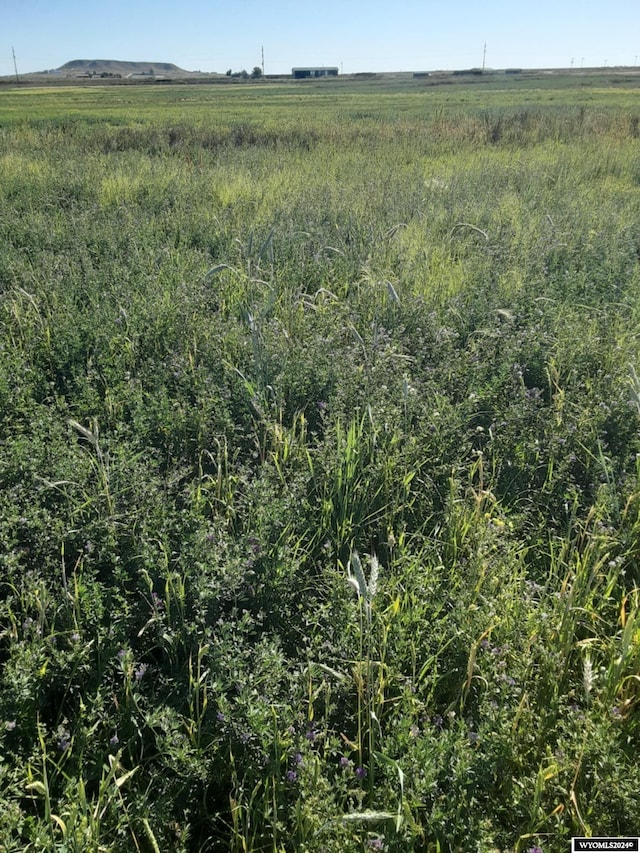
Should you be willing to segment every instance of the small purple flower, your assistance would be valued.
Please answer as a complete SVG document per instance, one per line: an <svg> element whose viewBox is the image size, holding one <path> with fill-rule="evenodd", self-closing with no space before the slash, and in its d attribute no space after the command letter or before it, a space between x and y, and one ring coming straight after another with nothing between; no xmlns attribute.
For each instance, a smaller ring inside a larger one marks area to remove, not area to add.
<svg viewBox="0 0 640 853"><path fill-rule="evenodd" d="M367 771L364 767L360 766L356 768L355 773L356 777L360 780L364 780L367 776Z"/></svg>
<svg viewBox="0 0 640 853"><path fill-rule="evenodd" d="M70 638L72 642L76 643L80 641L80 635L78 632L74 632L71 636Z"/></svg>
<svg viewBox="0 0 640 853"><path fill-rule="evenodd" d="M471 731L468 734L468 738L470 743L477 743L479 739L479 736L477 732Z"/></svg>
<svg viewBox="0 0 640 853"><path fill-rule="evenodd" d="M340 768L344 770L349 768L351 766L352 762L345 756L341 756L339 763Z"/></svg>
<svg viewBox="0 0 640 853"><path fill-rule="evenodd" d="M164 601L155 591L151 593L152 604L155 610L160 610L164 609Z"/></svg>
<svg viewBox="0 0 640 853"><path fill-rule="evenodd" d="M16 721L15 719L10 721L5 721L4 726L6 731L11 731L15 730L16 726Z"/></svg>
<svg viewBox="0 0 640 853"><path fill-rule="evenodd" d="M124 649L120 649L117 654L117 657L118 661L123 662L126 656L126 650Z"/></svg>
<svg viewBox="0 0 640 853"><path fill-rule="evenodd" d="M310 727L306 733L305 736L306 738L310 743L314 743L317 738L317 734L316 730L312 727Z"/></svg>
<svg viewBox="0 0 640 853"><path fill-rule="evenodd" d="M249 732L242 732L240 735L240 739L243 744L247 744L249 741L251 736Z"/></svg>
<svg viewBox="0 0 640 853"><path fill-rule="evenodd" d="M111 746L117 746L119 742L119 739L117 733L116 733L111 737L109 742Z"/></svg>
<svg viewBox="0 0 640 853"><path fill-rule="evenodd" d="M442 716L438 715L436 715L432 718L432 722L434 726L437 730L442 730L444 721L443 720Z"/></svg>
<svg viewBox="0 0 640 853"><path fill-rule="evenodd" d="M380 838L372 838L367 841L367 845L368 849L373 850L381 851L385 849L384 846L384 840Z"/></svg>
<svg viewBox="0 0 640 853"><path fill-rule="evenodd" d="M69 732L65 729L58 729L58 740L57 744L58 748L61 752L66 752L70 748L71 742L71 736Z"/></svg>
<svg viewBox="0 0 640 853"><path fill-rule="evenodd" d="M301 766L303 763L303 757L301 753L296 753L292 760L292 764L296 766Z"/></svg>
<svg viewBox="0 0 640 853"><path fill-rule="evenodd" d="M148 664L141 663L136 669L134 673L134 676L137 682L141 681L145 674L148 668Z"/></svg>
<svg viewBox="0 0 640 853"><path fill-rule="evenodd" d="M286 775L287 782L292 783L296 782L297 778L297 773L293 770L289 770Z"/></svg>
<svg viewBox="0 0 640 853"><path fill-rule="evenodd" d="M225 716L223 712L222 711L218 711L216 715L217 722L221 722L221 723L225 721Z"/></svg>
<svg viewBox="0 0 640 853"><path fill-rule="evenodd" d="M543 853L543 852L542 848L538 846L534 846L527 851L527 853Z"/></svg>

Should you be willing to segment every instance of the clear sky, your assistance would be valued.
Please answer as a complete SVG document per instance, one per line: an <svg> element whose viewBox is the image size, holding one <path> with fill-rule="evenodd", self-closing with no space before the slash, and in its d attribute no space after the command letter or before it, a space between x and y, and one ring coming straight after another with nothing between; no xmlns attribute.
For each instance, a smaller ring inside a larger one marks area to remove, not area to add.
<svg viewBox="0 0 640 853"><path fill-rule="evenodd" d="M293 66L334 65L349 73L361 71L406 71L481 67L486 42L486 67L569 67L613 65L636 65L640 60L640 0L442 0L224 0L0 0L0 75L14 74L13 48L20 73L52 69L74 59L111 59L174 63L187 70L218 71L250 69L261 64L261 50L264 46L265 73L289 73Z"/></svg>

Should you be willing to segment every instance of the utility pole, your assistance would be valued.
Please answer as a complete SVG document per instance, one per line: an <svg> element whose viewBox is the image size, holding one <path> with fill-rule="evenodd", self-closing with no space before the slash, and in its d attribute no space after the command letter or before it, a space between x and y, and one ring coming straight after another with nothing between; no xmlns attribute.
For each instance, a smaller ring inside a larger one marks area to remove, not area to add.
<svg viewBox="0 0 640 853"><path fill-rule="evenodd" d="M12 52L14 65L16 80L19 85L20 81L17 66L15 51L14 47L12 45Z"/></svg>
<svg viewBox="0 0 640 853"><path fill-rule="evenodd" d="M483 74L485 72L486 56L486 49L487 47L486 42L484 43L483 56L482 70Z"/></svg>
<svg viewBox="0 0 640 853"><path fill-rule="evenodd" d="M261 49L262 61L262 72L264 78L265 72L265 66L264 53L264 49L263 45Z"/></svg>

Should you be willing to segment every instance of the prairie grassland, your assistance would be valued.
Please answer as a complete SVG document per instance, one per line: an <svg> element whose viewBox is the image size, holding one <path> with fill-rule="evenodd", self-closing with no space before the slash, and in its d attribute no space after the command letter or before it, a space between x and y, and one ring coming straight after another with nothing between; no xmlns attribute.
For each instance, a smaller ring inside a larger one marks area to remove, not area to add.
<svg viewBox="0 0 640 853"><path fill-rule="evenodd" d="M146 87L3 92L0 108L0 847L9 851L229 850L565 851L572 835L636 835L639 831L640 557L640 105L633 90L386 91L267 85L260 87Z"/></svg>

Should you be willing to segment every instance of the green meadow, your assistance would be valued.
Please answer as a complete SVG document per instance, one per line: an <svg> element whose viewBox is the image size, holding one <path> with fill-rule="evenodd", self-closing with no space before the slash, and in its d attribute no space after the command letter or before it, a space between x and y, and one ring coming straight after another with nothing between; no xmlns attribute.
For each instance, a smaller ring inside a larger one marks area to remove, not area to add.
<svg viewBox="0 0 640 853"><path fill-rule="evenodd" d="M572 836L640 836L640 93L630 84L586 79L579 87L535 81L464 85L329 83L6 89L0 93L0 850L76 853L254 851L425 851L429 853L565 853Z"/></svg>

